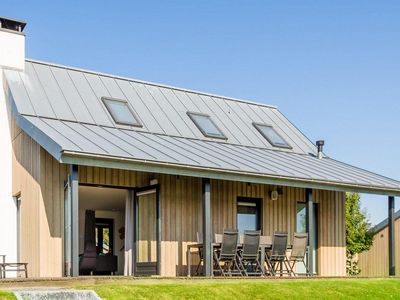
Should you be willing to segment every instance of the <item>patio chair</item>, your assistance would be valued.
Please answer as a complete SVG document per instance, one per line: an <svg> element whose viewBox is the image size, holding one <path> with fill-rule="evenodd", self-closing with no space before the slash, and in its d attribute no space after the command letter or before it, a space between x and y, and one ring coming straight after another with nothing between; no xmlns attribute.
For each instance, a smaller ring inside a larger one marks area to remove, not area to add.
<svg viewBox="0 0 400 300"><path fill-rule="evenodd" d="M272 241L272 237L270 236L262 236L264 235L260 236L260 245L264 245L264 261L260 261L261 264L264 264L265 268L264 275L272 275L271 269L273 268L269 262L268 255L269 255L268 253L271 249Z"/></svg>
<svg viewBox="0 0 400 300"><path fill-rule="evenodd" d="M223 276L242 275L241 271L238 264L237 252L238 244L238 230L231 230L225 229L223 233L222 243L220 251L218 251L215 248L213 252L214 260L214 267L213 271L214 275L218 273Z"/></svg>
<svg viewBox="0 0 400 300"><path fill-rule="evenodd" d="M307 251L308 237L308 233L294 233L293 240L291 255L290 254L289 262L291 273L294 275L298 275L302 274L298 272L294 272L294 268L297 262L298 263L302 263L304 266L306 271L305 275L309 277L310 273L307 266L305 262L306 253Z"/></svg>
<svg viewBox="0 0 400 300"><path fill-rule="evenodd" d="M243 244L243 249L239 251L239 264L241 268L243 273L245 276L254 275L258 275L265 276L261 266L259 259L259 253L260 239L261 231L244 231Z"/></svg>
<svg viewBox="0 0 400 300"><path fill-rule="evenodd" d="M201 246L198 250L198 251L192 253L197 253L199 256L199 262L196 269L195 274L195 275L199 275L200 274L199 271L200 268L203 264L203 249ZM203 244L203 237L201 233L197 232L197 244Z"/></svg>
<svg viewBox="0 0 400 300"><path fill-rule="evenodd" d="M291 269L289 265L288 260L286 253L287 249L287 240L288 236L287 232L275 232L273 236L272 245L272 249L270 253L267 257L268 262L270 266L270 272L274 277L277 273L281 276L286 273L287 275L291 275Z"/></svg>

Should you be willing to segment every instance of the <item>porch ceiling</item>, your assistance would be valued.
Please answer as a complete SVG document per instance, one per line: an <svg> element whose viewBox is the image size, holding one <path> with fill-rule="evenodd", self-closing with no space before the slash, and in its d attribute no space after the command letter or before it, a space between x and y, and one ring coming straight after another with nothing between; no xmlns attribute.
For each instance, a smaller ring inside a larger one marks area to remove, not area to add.
<svg viewBox="0 0 400 300"><path fill-rule="evenodd" d="M276 151L264 148L254 147L164 135L125 129L58 120L33 116L20 115L16 118L18 125L30 135L60 162L74 164L99 166L113 168L201 177L205 177L240 181L314 188L384 194L396 196L400 195L400 182L326 157L319 159L312 154L301 154L284 151Z"/></svg>

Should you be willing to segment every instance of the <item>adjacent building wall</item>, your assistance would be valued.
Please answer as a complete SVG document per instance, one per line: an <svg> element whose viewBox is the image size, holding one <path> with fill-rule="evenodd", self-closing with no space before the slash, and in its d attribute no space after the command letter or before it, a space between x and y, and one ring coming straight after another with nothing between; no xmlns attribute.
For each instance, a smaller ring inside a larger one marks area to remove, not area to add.
<svg viewBox="0 0 400 300"><path fill-rule="evenodd" d="M25 64L25 35L16 31L0 28L0 137L1 141L0 148L0 255L6 255L6 261L11 262L17 261L17 208L12 187L12 164L12 142L13 136L10 134L12 125L11 109L7 100L6 92L8 90L3 71L7 69L20 70L24 70ZM11 277L16 276L16 274L9 273L6 277Z"/></svg>
<svg viewBox="0 0 400 300"><path fill-rule="evenodd" d="M375 233L372 247L367 251L363 252L358 255L358 265L361 271L360 276L370 276L379 277L388 276L389 272L388 245L388 227L386 226L381 230ZM400 228L400 217L395 222L395 258L396 274L399 274L400 268L400 234L399 236Z"/></svg>
<svg viewBox="0 0 400 300"><path fill-rule="evenodd" d="M3 71L0 66L0 135L1 139L0 152L0 239L0 255L6 255L6 261L16 261L17 257L17 213L16 204L13 198L12 187L12 138L10 134L11 120L11 114L10 109L7 105L6 97L3 91ZM7 275L12 276L16 274L10 274Z"/></svg>

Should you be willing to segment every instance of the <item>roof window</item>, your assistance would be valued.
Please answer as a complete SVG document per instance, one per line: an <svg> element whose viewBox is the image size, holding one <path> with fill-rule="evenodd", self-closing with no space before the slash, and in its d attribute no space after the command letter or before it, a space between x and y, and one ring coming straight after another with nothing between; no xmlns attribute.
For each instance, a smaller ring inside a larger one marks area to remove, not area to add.
<svg viewBox="0 0 400 300"><path fill-rule="evenodd" d="M117 124L128 125L133 126L142 127L138 119L131 108L129 106L128 102L125 100L118 99L112 98L102 97L102 100L111 116Z"/></svg>
<svg viewBox="0 0 400 300"><path fill-rule="evenodd" d="M263 136L272 146L291 149L292 148L276 130L270 125L258 123L253 123L253 125Z"/></svg>
<svg viewBox="0 0 400 300"><path fill-rule="evenodd" d="M204 136L208 137L224 139L228 139L227 138L213 121L210 116L205 114L192 112L187 112L188 115L202 133Z"/></svg>

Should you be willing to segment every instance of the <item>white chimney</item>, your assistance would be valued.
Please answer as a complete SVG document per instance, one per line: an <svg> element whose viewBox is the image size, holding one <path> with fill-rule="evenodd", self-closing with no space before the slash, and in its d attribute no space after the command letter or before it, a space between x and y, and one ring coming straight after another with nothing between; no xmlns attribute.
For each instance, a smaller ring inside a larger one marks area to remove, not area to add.
<svg viewBox="0 0 400 300"><path fill-rule="evenodd" d="M0 254L6 255L6 262L14 262L18 261L17 220L17 207L12 188L12 161L13 153L11 135L11 126L12 118L11 105L4 89L7 88L4 77L4 70L8 69L22 71L24 70L25 62L25 36L22 32L25 26L24 22L13 20L8 18L0 17L0 135L1 139L0 154L0 235L1 239L0 246ZM10 274L12 277L16 274Z"/></svg>
<svg viewBox="0 0 400 300"><path fill-rule="evenodd" d="M4 17L0 17L0 68L9 69L24 70L25 64L25 34L22 32L26 24L25 22L19 21Z"/></svg>

